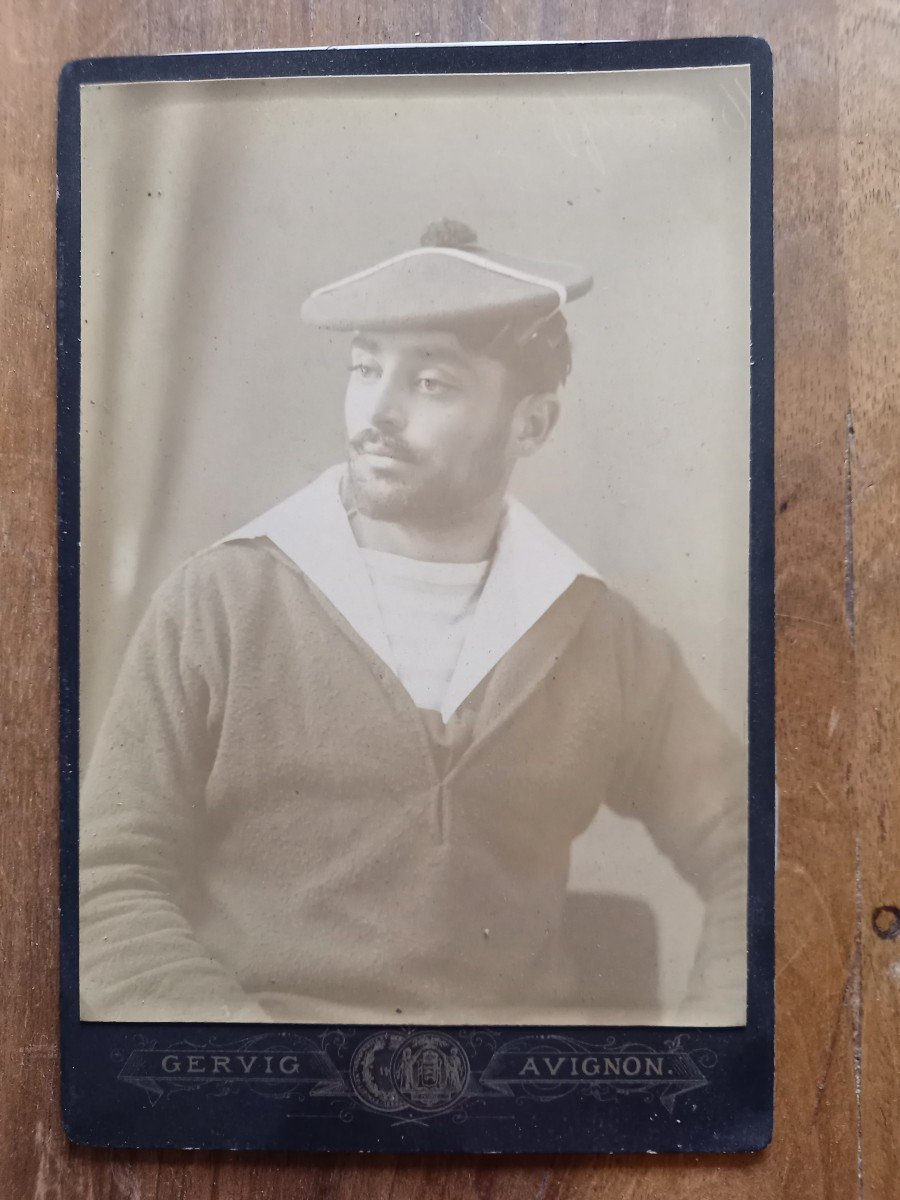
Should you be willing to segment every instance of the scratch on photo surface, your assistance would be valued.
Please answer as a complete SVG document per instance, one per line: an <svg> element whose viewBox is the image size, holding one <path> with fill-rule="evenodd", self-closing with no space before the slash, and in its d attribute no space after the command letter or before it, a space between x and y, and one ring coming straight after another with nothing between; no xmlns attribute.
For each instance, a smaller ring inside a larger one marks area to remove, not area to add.
<svg viewBox="0 0 900 1200"><path fill-rule="evenodd" d="M750 95L741 78L734 76L721 83L721 89L727 100L727 104L723 106L720 115L726 127L737 132L747 131L748 125L748 120L750 109ZM735 126L734 119L736 114L739 124Z"/></svg>
<svg viewBox="0 0 900 1200"><path fill-rule="evenodd" d="M601 174L605 176L608 174L607 167L601 152L595 141L594 134L585 118L579 118L585 137L587 153L591 161Z"/></svg>
<svg viewBox="0 0 900 1200"><path fill-rule="evenodd" d="M551 124L554 137L563 151L570 157L578 159L582 153L580 147L575 145L570 128L570 117L568 112L562 110L559 102L555 99L550 99L549 103L555 118Z"/></svg>

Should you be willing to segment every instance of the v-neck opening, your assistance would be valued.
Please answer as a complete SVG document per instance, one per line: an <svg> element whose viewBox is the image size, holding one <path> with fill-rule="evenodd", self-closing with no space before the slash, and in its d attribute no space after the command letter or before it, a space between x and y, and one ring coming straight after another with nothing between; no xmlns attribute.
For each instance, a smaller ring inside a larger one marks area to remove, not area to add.
<svg viewBox="0 0 900 1200"><path fill-rule="evenodd" d="M427 765L431 787L446 786L484 745L507 723L534 692L558 660L566 646L582 626L591 603L590 594L598 585L594 580L589 587L579 587L576 579L551 606L541 620L531 627L476 685L450 717L451 722L471 696L478 696L471 736L462 751L442 776L435 760L426 720L392 667L381 659L328 598L279 547L273 547L280 559L302 580L327 616L340 630L365 661L395 714L409 726ZM570 613L564 598L580 595L587 599ZM535 631L542 625L545 644L534 654ZM530 668L526 665L529 657L535 658Z"/></svg>
<svg viewBox="0 0 900 1200"><path fill-rule="evenodd" d="M379 657L320 589L299 570L294 562L275 546L275 551L284 565L300 578L325 614L335 625L363 659L396 716L415 731L415 739L429 770L432 786L439 787L447 782L467 755L477 735L481 707L489 685L490 673L473 690L469 697L480 694L471 718L472 728L466 744L445 770L441 770L435 756L434 745L428 726L430 720L417 705L393 669ZM471 701L468 696L446 722L437 710L431 710L445 731Z"/></svg>

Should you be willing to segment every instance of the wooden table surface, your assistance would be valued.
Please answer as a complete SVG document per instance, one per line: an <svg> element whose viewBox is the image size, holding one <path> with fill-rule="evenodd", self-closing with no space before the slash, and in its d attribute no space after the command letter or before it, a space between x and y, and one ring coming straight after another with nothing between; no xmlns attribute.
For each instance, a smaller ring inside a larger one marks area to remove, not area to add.
<svg viewBox="0 0 900 1200"><path fill-rule="evenodd" d="M873 915L881 905L900 905L900 550L895 543L900 499L900 10L899 0L702 0L593 3L515 0L373 3L343 0L0 0L0 721L0 894L3 906L0 957L0 1197L16 1200L302 1200L306 1197L615 1198L833 1198L900 1196L895 1140L900 1128L900 940L879 935ZM778 1077L775 1139L770 1150L750 1157L410 1158L84 1150L67 1145L60 1125L57 1036L57 856L54 394L54 155L56 79L65 60L90 55L354 43L552 38L645 38L751 33L767 37L775 56L779 768L781 816L778 903Z"/></svg>

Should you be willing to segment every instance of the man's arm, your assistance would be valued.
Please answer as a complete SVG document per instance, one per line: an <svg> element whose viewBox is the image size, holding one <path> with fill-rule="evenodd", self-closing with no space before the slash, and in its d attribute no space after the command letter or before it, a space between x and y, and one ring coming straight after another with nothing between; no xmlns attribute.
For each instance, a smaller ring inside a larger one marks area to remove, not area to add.
<svg viewBox="0 0 900 1200"><path fill-rule="evenodd" d="M630 669L624 676L626 722L624 750L611 805L624 815L641 819L655 843L706 902L701 938L684 1005L686 1020L740 1023L744 1020L746 983L747 751L704 697L671 638L636 618L631 634Z"/></svg>
<svg viewBox="0 0 900 1200"><path fill-rule="evenodd" d="M215 731L210 717L212 690L225 685L222 661L203 662L215 651L221 659L227 635L205 618L191 591L198 584L188 563L157 592L128 650L80 792L80 969L82 1013L89 1020L268 1020L263 1009L247 997L236 978L211 956L195 936L182 907L197 867L193 846L204 816L205 781L215 754Z"/></svg>

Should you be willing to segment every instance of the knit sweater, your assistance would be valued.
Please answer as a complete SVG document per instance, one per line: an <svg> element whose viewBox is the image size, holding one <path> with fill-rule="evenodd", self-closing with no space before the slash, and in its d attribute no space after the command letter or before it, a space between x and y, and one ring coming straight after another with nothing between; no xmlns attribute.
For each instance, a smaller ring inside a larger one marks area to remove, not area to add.
<svg viewBox="0 0 900 1200"><path fill-rule="evenodd" d="M628 602L598 581L579 577L492 670L479 690L469 745L446 766L432 751L421 714L402 685L294 563L267 541L222 544L189 560L157 592L130 646L81 793L81 1012L90 1019L562 1023L641 1022L642 1013L599 1013L589 997L573 992L575 975L559 952L571 844L604 804L643 821L657 843L708 902L689 1018L726 1025L741 1020L744 982L746 757L703 698L669 637L649 625Z"/></svg>

